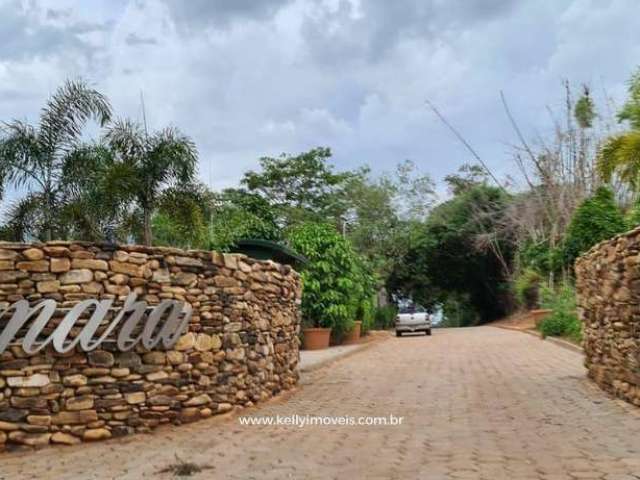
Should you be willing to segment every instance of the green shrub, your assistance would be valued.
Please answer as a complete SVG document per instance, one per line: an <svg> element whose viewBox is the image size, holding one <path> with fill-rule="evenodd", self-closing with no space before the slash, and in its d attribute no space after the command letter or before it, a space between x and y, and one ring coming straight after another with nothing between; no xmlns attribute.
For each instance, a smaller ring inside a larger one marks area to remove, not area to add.
<svg viewBox="0 0 640 480"><path fill-rule="evenodd" d="M358 319L362 320L361 331L361 335L365 335L369 331L374 328L374 324L375 320L374 316L375 314L375 309L372 297L370 299L363 301L360 306L358 314Z"/></svg>
<svg viewBox="0 0 640 480"><path fill-rule="evenodd" d="M625 215L625 220L629 229L633 229L640 225L640 202L635 202L629 209Z"/></svg>
<svg viewBox="0 0 640 480"><path fill-rule="evenodd" d="M518 260L523 268L537 271L545 275L551 272L558 272L562 264L562 252L555 248L551 248L548 241L535 242L531 241L527 241L518 251Z"/></svg>
<svg viewBox="0 0 640 480"><path fill-rule="evenodd" d="M384 306L376 308L374 314L374 324L376 329L384 330L392 328L395 324L395 320L398 311L396 305L391 304Z"/></svg>
<svg viewBox="0 0 640 480"><path fill-rule="evenodd" d="M577 316L575 298L575 289L569 284L560 285L556 291L548 288L542 289L541 302L543 308L551 309L553 312L540 323L539 329L543 337L550 336L556 336L567 337L576 342L580 342L582 337L582 332L581 323Z"/></svg>
<svg viewBox="0 0 640 480"><path fill-rule="evenodd" d="M593 196L584 201L576 210L566 232L564 243L563 257L566 265L571 266L577 257L599 242L610 238L625 231L627 227L625 220L615 201L613 193L605 187L600 187Z"/></svg>
<svg viewBox="0 0 640 480"><path fill-rule="evenodd" d="M528 309L532 309L537 307L539 300L539 288L543 280L541 275L534 270L526 269L517 277L514 283L514 293L519 306Z"/></svg>
<svg viewBox="0 0 640 480"><path fill-rule="evenodd" d="M477 310L471 301L468 294L453 293L449 293L441 304L443 319L440 326L444 328L454 328L478 325L481 320Z"/></svg>
<svg viewBox="0 0 640 480"><path fill-rule="evenodd" d="M303 289L302 306L303 322L314 327L332 328L332 337L339 340L341 336L352 328L363 302L372 297L375 283L366 263L353 249L349 241L340 235L333 226L325 224L306 223L293 228L289 234L289 241L292 248L305 256L310 261L302 273Z"/></svg>
<svg viewBox="0 0 640 480"><path fill-rule="evenodd" d="M216 211L208 227L209 249L220 251L228 251L231 246L240 239L260 239L278 241L281 237L278 228L273 224L265 220L250 212L234 206L221 208Z"/></svg>

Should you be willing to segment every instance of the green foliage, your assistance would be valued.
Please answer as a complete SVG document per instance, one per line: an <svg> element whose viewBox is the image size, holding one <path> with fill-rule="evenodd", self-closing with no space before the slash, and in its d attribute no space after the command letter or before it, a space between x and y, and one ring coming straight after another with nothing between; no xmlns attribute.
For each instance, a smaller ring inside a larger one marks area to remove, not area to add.
<svg viewBox="0 0 640 480"><path fill-rule="evenodd" d="M122 191L126 185L126 190L142 214L142 242L146 245L152 245L152 216L160 201L163 190L169 187L181 187L192 184L196 177L198 156L196 147L192 140L176 129L171 127L150 134L139 124L126 120L118 120L108 128L104 140L115 156L115 161L111 169L119 172L120 178L127 178L127 183L119 186Z"/></svg>
<svg viewBox="0 0 640 480"><path fill-rule="evenodd" d="M356 318L362 321L361 330L361 335L366 335L366 333L375 327L375 312L374 297L368 299L364 299L359 306L358 311Z"/></svg>
<svg viewBox="0 0 640 480"><path fill-rule="evenodd" d="M250 213L263 220L267 223L271 225L274 230L278 228L275 208L270 204L268 200L259 195L240 188L228 188L217 194L215 199L216 207L219 209L232 206Z"/></svg>
<svg viewBox="0 0 640 480"><path fill-rule="evenodd" d="M486 184L488 176L487 172L481 165L464 164L458 169L458 173L445 176L445 180L450 190L454 195L458 195L476 186Z"/></svg>
<svg viewBox="0 0 640 480"><path fill-rule="evenodd" d="M332 328L335 335L340 336L351 328L359 307L373 295L373 279L362 260L354 251L349 242L337 233L334 227L324 224L307 223L294 227L290 232L288 238L293 249L299 252L309 259L309 263L302 274L304 285L302 303L303 321L316 327Z"/></svg>
<svg viewBox="0 0 640 480"><path fill-rule="evenodd" d="M562 266L562 261L563 251L557 248L551 248L547 241L534 242L528 241L518 249L518 259L522 268L533 270L542 274L546 275L552 272L559 272Z"/></svg>
<svg viewBox="0 0 640 480"><path fill-rule="evenodd" d="M260 239L276 241L280 239L280 230L276 227L254 214L235 206L225 206L215 210L213 217L208 227L208 248L212 250L223 251L228 251L239 239Z"/></svg>
<svg viewBox="0 0 640 480"><path fill-rule="evenodd" d="M376 273L384 278L388 276L395 262L403 256L407 250L410 231L423 221L434 201L433 181L428 176L418 174L414 164L408 161L400 164L394 174L386 174L374 180L366 176L355 176L348 182L345 192L350 215L344 229L349 239L359 253L365 256Z"/></svg>
<svg viewBox="0 0 640 480"><path fill-rule="evenodd" d="M336 173L328 162L332 152L327 148L316 148L294 156L284 154L277 158L265 157L260 159L261 172L250 171L245 174L242 183L252 193L260 195L275 209L279 223L289 226L309 221L316 222L329 222L337 225L347 209L345 201L345 189L348 182L359 174L354 172L344 172Z"/></svg>
<svg viewBox="0 0 640 480"><path fill-rule="evenodd" d="M211 213L211 195L206 186L199 184L187 184L180 188L170 187L162 192L158 201L158 206L152 220L153 242L157 245L168 245L183 248L194 248L203 249L207 248L207 226L206 217Z"/></svg>
<svg viewBox="0 0 640 480"><path fill-rule="evenodd" d="M543 279L537 271L530 269L526 269L514 280L514 292L517 302L522 308L531 309L536 308L539 300L539 290Z"/></svg>
<svg viewBox="0 0 640 480"><path fill-rule="evenodd" d="M629 122L631 130L624 133L611 136L603 145L598 153L597 170L601 177L608 183L615 176L630 186L632 190L637 190L639 186L640 174L640 68L631 77L628 88L628 98L618 115L618 121L623 122Z"/></svg>
<svg viewBox="0 0 640 480"><path fill-rule="evenodd" d="M586 200L577 208L567 229L564 241L563 258L565 265L572 266L576 258L597 243L610 238L626 230L626 222L616 203L612 192L604 186L596 191L594 195Z"/></svg>
<svg viewBox="0 0 640 480"><path fill-rule="evenodd" d="M19 189L25 189L29 192L8 210L8 224L4 231L18 240L25 240L32 237L42 240L49 240L55 237L63 238L67 236L69 223L65 221L64 209L76 199L71 187L80 175L91 174L90 169L67 168L90 151L81 147L82 131L89 120L96 120L101 127L111 119L111 108L108 99L82 81L67 81L48 101L41 113L38 125L34 126L15 120L3 125L0 140L0 192L7 184Z"/></svg>
<svg viewBox="0 0 640 480"><path fill-rule="evenodd" d="M552 313L540 323L539 328L543 336L559 336L566 337L577 343L581 342L582 334L582 327L576 313L576 298L575 290L571 284L562 284L555 290L547 288L542 289L542 299L541 303L543 308L551 309Z"/></svg>
<svg viewBox="0 0 640 480"><path fill-rule="evenodd" d="M459 327L472 326L481 323L477 308L472 303L468 294L455 292L445 296L441 304L443 319L440 325L442 327Z"/></svg>
<svg viewBox="0 0 640 480"><path fill-rule="evenodd" d="M633 229L640 225L640 201L636 201L628 210L625 215L625 221L629 229Z"/></svg>
<svg viewBox="0 0 640 480"><path fill-rule="evenodd" d="M220 251L226 251L236 242L241 239L259 239L275 241L282 240L282 231L276 223L275 211L267 201L260 196L242 189L227 189L214 195L213 208L208 225L208 239L207 248Z"/></svg>
<svg viewBox="0 0 640 480"><path fill-rule="evenodd" d="M592 127L595 116L595 107L590 95L589 87L584 86L583 94L577 101L574 108L574 116L579 126L584 129Z"/></svg>
<svg viewBox="0 0 640 480"><path fill-rule="evenodd" d="M629 96L618 116L618 120L622 122L624 121L628 121L633 129L640 130L640 69L638 69L631 77L628 83L628 94Z"/></svg>
<svg viewBox="0 0 640 480"><path fill-rule="evenodd" d="M505 312L508 279L505 267L513 262L514 248L507 233L500 229L510 197L501 189L481 184L460 192L450 200L437 206L424 224L418 224L408 240L409 250L396 265L388 281L389 291L399 297L410 298L428 308L442 303L449 297L456 294L468 294L468 304L476 313L464 317L466 321L478 314L480 323L501 317Z"/></svg>
<svg viewBox="0 0 640 480"><path fill-rule="evenodd" d="M396 306L392 304L389 304L384 306L375 308L373 316L374 316L374 324L376 329L385 330L392 328L395 324L395 319L398 313L398 310Z"/></svg>

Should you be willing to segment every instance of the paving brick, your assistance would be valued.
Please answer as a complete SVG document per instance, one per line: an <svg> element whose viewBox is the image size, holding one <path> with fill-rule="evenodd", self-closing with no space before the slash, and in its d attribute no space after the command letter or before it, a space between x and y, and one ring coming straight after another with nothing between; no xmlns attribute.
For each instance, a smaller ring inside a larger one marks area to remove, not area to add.
<svg viewBox="0 0 640 480"><path fill-rule="evenodd" d="M300 389L288 399L265 404L249 414L262 416L299 415L405 416L401 426L308 426L241 426L236 417L203 421L168 430L160 429L150 435L112 441L108 444L84 444L63 449L53 448L18 455L2 454L2 476L13 479L164 478L158 472L179 459L215 467L197 474L193 478L328 479L341 478L368 479L563 479L598 478L611 480L636 478L640 471L640 410L608 397L586 379L581 355L518 332L488 327L463 329L435 330L432 337L410 336L388 340L302 376Z"/></svg>

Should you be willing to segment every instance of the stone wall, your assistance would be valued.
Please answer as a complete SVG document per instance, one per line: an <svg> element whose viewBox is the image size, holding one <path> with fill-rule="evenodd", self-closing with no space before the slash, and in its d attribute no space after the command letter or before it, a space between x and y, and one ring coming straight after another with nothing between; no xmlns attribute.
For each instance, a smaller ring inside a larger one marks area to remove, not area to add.
<svg viewBox="0 0 640 480"><path fill-rule="evenodd" d="M618 397L640 406L640 229L636 229L599 244L576 261L576 283L578 302L578 312L584 327L584 339L585 363L589 375L600 387Z"/></svg>
<svg viewBox="0 0 640 480"><path fill-rule="evenodd" d="M57 353L49 346L38 354L28 355L15 341L0 356L0 450L24 445L38 446L50 443L69 444L147 431L161 424L187 422L251 405L292 387L297 383L299 312L301 289L299 275L289 267L236 255L135 246L115 246L73 242L50 242L46 244L12 244L0 242L0 310L23 298L33 305L43 298L55 299L59 308L51 321L60 320L72 305L89 298L115 298L114 306L122 305L130 291L152 306L168 298L188 302L194 309L187 331L172 349L146 351L139 345L129 352L118 351L114 341L104 342L97 351L85 352L78 348L66 354ZM0 319L0 333L12 315L9 310Z"/></svg>

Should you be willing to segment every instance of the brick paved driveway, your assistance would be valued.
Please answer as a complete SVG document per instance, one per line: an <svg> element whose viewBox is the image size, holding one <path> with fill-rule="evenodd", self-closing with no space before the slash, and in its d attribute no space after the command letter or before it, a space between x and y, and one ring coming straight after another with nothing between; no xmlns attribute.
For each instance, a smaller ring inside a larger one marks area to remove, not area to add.
<svg viewBox="0 0 640 480"><path fill-rule="evenodd" d="M521 333L489 327L436 331L432 337L415 336L391 339L306 376L301 389L288 401L265 405L251 415L404 415L402 427L332 427L240 426L237 418L207 421L177 428L162 429L154 434L97 444L45 449L36 455L16 454L0 456L0 479L172 478L172 474L159 472L179 455L182 459L212 466L190 478L215 479L361 479L437 479L444 478L493 479L541 479L600 478L610 480L640 478L640 413L604 395L585 380L580 355Z"/></svg>

